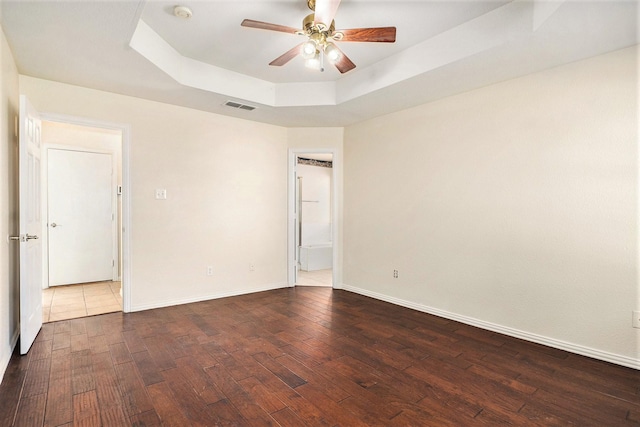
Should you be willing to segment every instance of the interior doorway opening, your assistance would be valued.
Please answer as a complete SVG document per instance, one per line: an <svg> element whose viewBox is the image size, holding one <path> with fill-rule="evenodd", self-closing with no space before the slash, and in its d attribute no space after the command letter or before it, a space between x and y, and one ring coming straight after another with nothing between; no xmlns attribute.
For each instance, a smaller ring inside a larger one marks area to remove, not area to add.
<svg viewBox="0 0 640 427"><path fill-rule="evenodd" d="M127 129L121 126L115 126L69 118L48 119L43 114L42 127L43 152L42 197L43 235L43 322L48 322L121 311L125 308L125 300L123 218L124 203L123 192L124 184L123 150Z"/></svg>
<svg viewBox="0 0 640 427"><path fill-rule="evenodd" d="M334 155L333 151L311 150L291 150L290 155L290 190L289 205L290 209L289 254L289 286L317 286L332 287L334 283L335 251L334 244L336 240L335 219L335 171L333 167Z"/></svg>

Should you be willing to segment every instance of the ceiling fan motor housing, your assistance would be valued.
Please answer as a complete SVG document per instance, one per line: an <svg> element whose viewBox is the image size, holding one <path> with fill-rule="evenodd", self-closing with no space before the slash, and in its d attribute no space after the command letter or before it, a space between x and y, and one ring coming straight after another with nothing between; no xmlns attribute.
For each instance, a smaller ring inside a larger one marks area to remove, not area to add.
<svg viewBox="0 0 640 427"><path fill-rule="evenodd" d="M308 36L316 32L321 32L326 33L326 37L331 37L335 30L335 20L332 20L331 25L327 28L322 28L326 25L323 23L315 23L315 14L312 13L306 16L303 20L302 27ZM321 26L317 24L323 24Z"/></svg>

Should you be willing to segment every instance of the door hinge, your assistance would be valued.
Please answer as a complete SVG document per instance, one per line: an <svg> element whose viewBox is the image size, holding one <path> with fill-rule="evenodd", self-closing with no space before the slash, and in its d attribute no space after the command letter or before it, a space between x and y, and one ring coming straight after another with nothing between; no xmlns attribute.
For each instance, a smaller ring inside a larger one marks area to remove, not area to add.
<svg viewBox="0 0 640 427"><path fill-rule="evenodd" d="M115 265L115 260L112 260L112 267L116 266Z"/></svg>

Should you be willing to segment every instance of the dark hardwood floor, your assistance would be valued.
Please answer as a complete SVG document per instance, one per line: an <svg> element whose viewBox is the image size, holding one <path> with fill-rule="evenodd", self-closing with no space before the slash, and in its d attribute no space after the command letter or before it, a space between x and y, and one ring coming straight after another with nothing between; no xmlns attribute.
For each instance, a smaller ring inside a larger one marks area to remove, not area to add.
<svg viewBox="0 0 640 427"><path fill-rule="evenodd" d="M45 324L28 356L13 356L0 388L0 426L157 426L263 426L466 426L470 425L621 426L640 424L640 372L501 335L343 291L321 288L299 288L278 290L128 314L116 313Z"/></svg>

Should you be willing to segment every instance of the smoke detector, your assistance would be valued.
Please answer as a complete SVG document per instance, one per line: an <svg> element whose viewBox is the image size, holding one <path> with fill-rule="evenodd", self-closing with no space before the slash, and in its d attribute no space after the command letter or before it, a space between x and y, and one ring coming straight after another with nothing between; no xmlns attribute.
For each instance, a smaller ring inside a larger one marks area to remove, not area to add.
<svg viewBox="0 0 640 427"><path fill-rule="evenodd" d="M175 6L173 12L175 16L184 19L188 19L192 17L193 13L191 9L185 6Z"/></svg>

